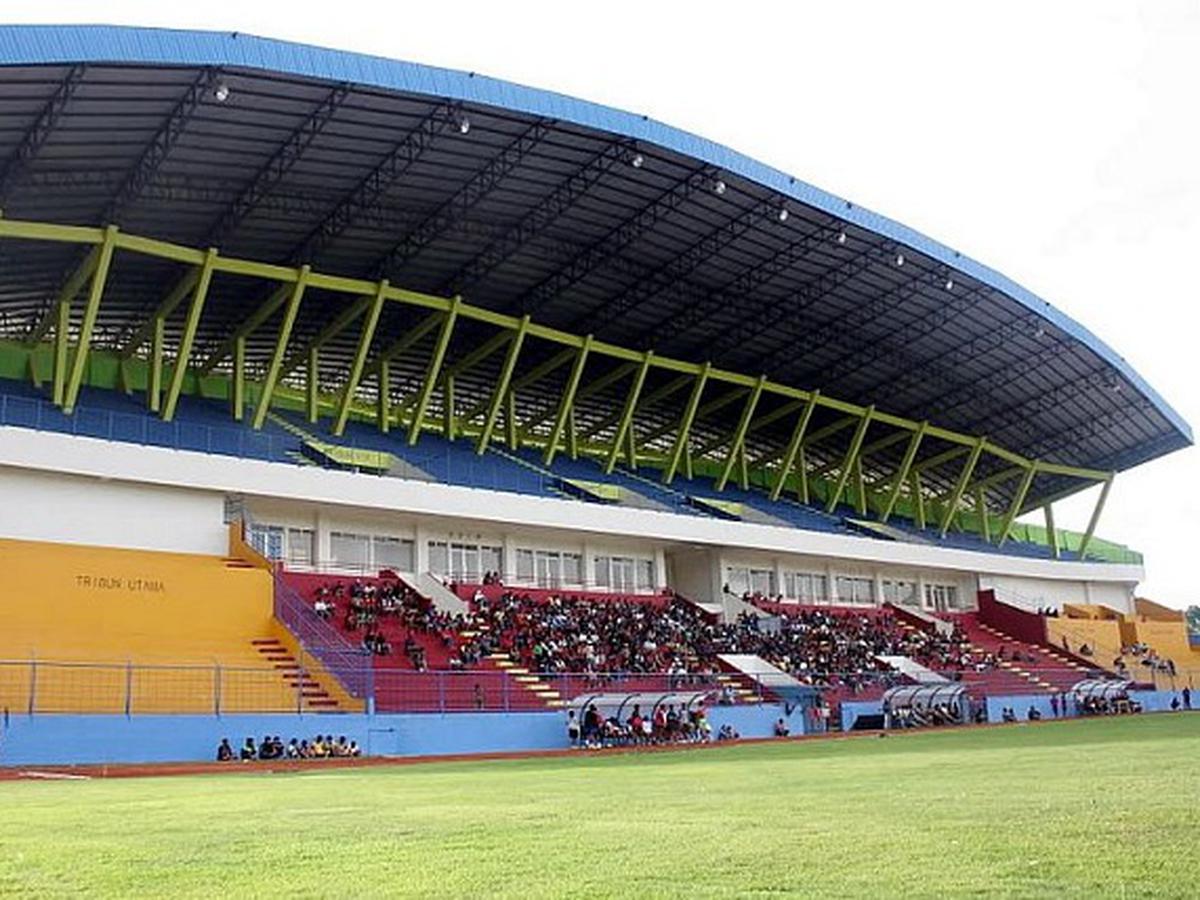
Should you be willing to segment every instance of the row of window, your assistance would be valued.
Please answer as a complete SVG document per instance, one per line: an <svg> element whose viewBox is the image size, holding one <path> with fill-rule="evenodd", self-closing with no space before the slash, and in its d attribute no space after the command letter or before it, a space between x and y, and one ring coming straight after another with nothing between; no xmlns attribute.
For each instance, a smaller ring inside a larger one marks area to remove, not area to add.
<svg viewBox="0 0 1200 900"><path fill-rule="evenodd" d="M339 568L367 571L386 569L411 573L416 569L415 544L409 539L335 531L330 533L330 564ZM436 575L467 583L478 583L486 572L505 572L503 548L495 545L431 540L428 544L429 570ZM520 548L515 553L515 582L542 587L583 586L589 583L582 556L578 553ZM316 557L314 549L315 534L312 529L255 524L249 530L249 540L256 550L272 560L285 560L292 565L311 565ZM656 586L653 559L617 556L596 556L590 584L623 592L649 592Z"/></svg>
<svg viewBox="0 0 1200 900"><path fill-rule="evenodd" d="M782 592L777 589L775 569L731 566L726 569L726 585L731 592L740 596L748 592L768 596L776 596L781 593L787 599L803 603L827 603L873 605L875 601L875 580L869 577L836 576L831 594L826 574L787 570L783 572ZM924 586L924 605L929 609L950 610L963 608L955 585L929 583ZM885 578L882 582L882 598L884 602L909 606L918 606L918 587L916 582Z"/></svg>

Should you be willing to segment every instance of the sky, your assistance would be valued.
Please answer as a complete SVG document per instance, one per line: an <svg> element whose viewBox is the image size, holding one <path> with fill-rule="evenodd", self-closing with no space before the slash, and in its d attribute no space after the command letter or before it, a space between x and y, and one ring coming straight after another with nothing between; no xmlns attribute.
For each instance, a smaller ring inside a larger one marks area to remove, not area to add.
<svg viewBox="0 0 1200 900"><path fill-rule="evenodd" d="M1194 427L1200 429L1200 356L1196 281L1190 264L1200 250L1200 4L1189 0L941 2L644 3L490 2L385 3L342 0L336 4L244 0L236 5L5 0L0 16L7 23L105 23L238 31L478 72L630 110L724 143L812 184L907 224L1011 277L1081 322L1125 357ZM1144 552L1147 576L1138 593L1178 608L1200 602L1192 556L1200 539L1200 451L1192 447L1118 476L1097 533ZM1096 496L1094 490L1055 506L1058 525L1083 531Z"/></svg>

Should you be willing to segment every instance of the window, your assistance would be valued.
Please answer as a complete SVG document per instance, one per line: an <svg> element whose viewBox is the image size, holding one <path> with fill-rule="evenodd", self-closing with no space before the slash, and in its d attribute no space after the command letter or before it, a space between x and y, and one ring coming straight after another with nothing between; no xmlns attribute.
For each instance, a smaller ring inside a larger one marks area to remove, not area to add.
<svg viewBox="0 0 1200 900"><path fill-rule="evenodd" d="M749 574L750 588L752 593L761 595L765 597L770 597L776 595L775 584L775 574L774 570L764 569L751 569Z"/></svg>
<svg viewBox="0 0 1200 900"><path fill-rule="evenodd" d="M576 585L582 585L584 581L582 555L573 553L564 553L562 556L562 578L564 583Z"/></svg>
<svg viewBox="0 0 1200 900"><path fill-rule="evenodd" d="M836 580L838 602L845 604L874 604L874 581L870 578L843 576L838 576Z"/></svg>
<svg viewBox="0 0 1200 900"><path fill-rule="evenodd" d="M284 558L285 529L280 526L257 524L251 526L249 536L249 542L255 550L270 560L279 560Z"/></svg>
<svg viewBox="0 0 1200 900"><path fill-rule="evenodd" d="M917 585L913 582L898 580L885 579L882 583L884 601L893 604L911 606L917 605Z"/></svg>
<svg viewBox="0 0 1200 900"><path fill-rule="evenodd" d="M331 532L331 562L336 566L361 570L365 570L369 566L370 538L364 535L340 532Z"/></svg>
<svg viewBox="0 0 1200 900"><path fill-rule="evenodd" d="M653 591L655 587L654 580L654 561L647 559L639 559L636 564L637 572L637 590L644 592L649 592Z"/></svg>
<svg viewBox="0 0 1200 900"><path fill-rule="evenodd" d="M429 559L428 563L431 573L440 576L444 576L448 575L449 569L449 563L448 546L447 542L431 541L428 543Z"/></svg>
<svg viewBox="0 0 1200 900"><path fill-rule="evenodd" d="M415 567L414 550L414 541L382 536L374 536L372 540L373 564L376 569L390 569L394 571L412 573Z"/></svg>
<svg viewBox="0 0 1200 900"><path fill-rule="evenodd" d="M486 546L482 545L479 547L480 555L480 563L481 567L484 572L494 572L503 574L504 569L502 548L498 546Z"/></svg>
<svg viewBox="0 0 1200 900"><path fill-rule="evenodd" d="M937 611L943 611L960 609L957 589L955 585L935 584L925 584L925 607Z"/></svg>
<svg viewBox="0 0 1200 900"><path fill-rule="evenodd" d="M750 573L748 568L731 566L727 567L725 585L731 593L739 596L747 593L750 589Z"/></svg>
<svg viewBox="0 0 1200 900"><path fill-rule="evenodd" d="M314 559L314 533L312 529L290 528L287 531L287 542L288 546L287 559L289 564L304 566L311 566Z"/></svg>
<svg viewBox="0 0 1200 900"><path fill-rule="evenodd" d="M815 603L826 602L828 598L826 588L826 576L822 574L795 572L784 572L784 592L785 596L803 603Z"/></svg>
<svg viewBox="0 0 1200 900"><path fill-rule="evenodd" d="M517 549L516 554L517 571L516 573L518 581L528 583L534 581L534 556L532 550L522 549Z"/></svg>

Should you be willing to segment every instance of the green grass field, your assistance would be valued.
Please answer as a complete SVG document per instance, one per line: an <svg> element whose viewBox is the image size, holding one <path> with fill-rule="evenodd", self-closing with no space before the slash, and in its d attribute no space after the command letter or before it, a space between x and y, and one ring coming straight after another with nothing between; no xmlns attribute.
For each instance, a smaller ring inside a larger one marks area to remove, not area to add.
<svg viewBox="0 0 1200 900"><path fill-rule="evenodd" d="M810 742L791 742L680 752L367 768L271 775L249 773L152 779L0 783L0 896L106 895L171 897L206 896L728 896L754 894L821 896L1200 896L1200 713Z"/></svg>

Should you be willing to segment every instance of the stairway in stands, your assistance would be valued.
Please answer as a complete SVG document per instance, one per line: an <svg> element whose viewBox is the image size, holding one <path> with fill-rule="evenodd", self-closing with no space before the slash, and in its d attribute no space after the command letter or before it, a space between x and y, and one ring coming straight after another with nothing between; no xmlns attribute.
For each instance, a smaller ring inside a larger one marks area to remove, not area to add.
<svg viewBox="0 0 1200 900"><path fill-rule="evenodd" d="M1089 668L1049 648L1023 642L979 620L978 612L952 614L942 614L941 618L958 625L972 646L981 652L996 654L1003 646L1006 658L1000 662L1000 670L980 674L969 679L982 682L986 690L993 693L1028 691L1032 689L1037 692L1064 692L1088 675ZM1010 657L1015 649L1025 658L1019 662L1013 662Z"/></svg>
<svg viewBox="0 0 1200 900"><path fill-rule="evenodd" d="M317 711L338 711L338 702L321 685L306 672L302 670L295 658L282 642L275 638L254 639L251 643L260 656L274 668L293 691L299 690L305 709Z"/></svg>

